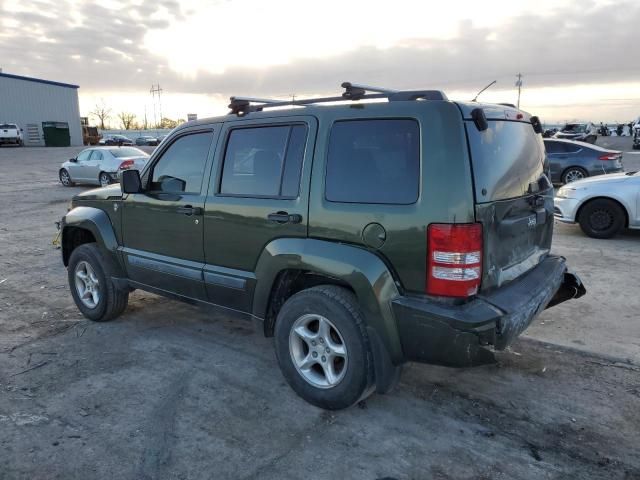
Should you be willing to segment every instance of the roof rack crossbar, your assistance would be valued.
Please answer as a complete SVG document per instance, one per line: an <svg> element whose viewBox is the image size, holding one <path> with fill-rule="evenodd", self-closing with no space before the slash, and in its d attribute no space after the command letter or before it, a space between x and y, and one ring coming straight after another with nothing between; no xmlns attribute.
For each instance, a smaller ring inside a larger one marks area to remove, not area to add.
<svg viewBox="0 0 640 480"><path fill-rule="evenodd" d="M346 91L340 96L313 98L297 100L280 100L235 96L230 97L230 104L231 114L244 115L251 112L257 111L261 111L266 108L271 108L289 106L304 106L322 103L337 102L348 100L355 101L365 99L381 99L385 98L391 101L430 100L447 100L446 94L438 90L412 91L401 91L352 83L344 81L341 85Z"/></svg>

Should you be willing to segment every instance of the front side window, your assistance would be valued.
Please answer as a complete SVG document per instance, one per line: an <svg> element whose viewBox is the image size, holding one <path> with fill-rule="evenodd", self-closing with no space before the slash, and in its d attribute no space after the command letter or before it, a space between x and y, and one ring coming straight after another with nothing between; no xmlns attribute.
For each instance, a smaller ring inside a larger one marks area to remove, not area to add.
<svg viewBox="0 0 640 480"><path fill-rule="evenodd" d="M419 126L416 121L407 119L377 119L375 120L353 120L336 122L331 130L327 162L325 195L327 200L335 202L385 204L411 204L417 201L419 190L420 166L420 136Z"/></svg>
<svg viewBox="0 0 640 480"><path fill-rule="evenodd" d="M84 150L86 151L82 151L77 157L77 161L79 162L82 162L87 161L90 157L93 150Z"/></svg>
<svg viewBox="0 0 640 480"><path fill-rule="evenodd" d="M284 125L276 126L234 129L230 132L225 153L220 189L220 193L229 195L289 198L298 197L301 167L306 143L307 129L305 125Z"/></svg>
<svg viewBox="0 0 640 480"><path fill-rule="evenodd" d="M210 146L214 132L210 132L194 133L180 137L170 145L153 168L149 190L170 193L201 193L202 180Z"/></svg>
<svg viewBox="0 0 640 480"><path fill-rule="evenodd" d="M103 157L102 152L98 151L99 150L94 150L91 156L91 160L95 160L99 161L103 159Z"/></svg>

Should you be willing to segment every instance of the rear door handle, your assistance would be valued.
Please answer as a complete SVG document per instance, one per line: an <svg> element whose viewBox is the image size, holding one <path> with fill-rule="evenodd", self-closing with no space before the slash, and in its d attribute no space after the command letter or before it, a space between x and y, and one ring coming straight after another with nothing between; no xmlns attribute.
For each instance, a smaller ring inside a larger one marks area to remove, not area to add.
<svg viewBox="0 0 640 480"><path fill-rule="evenodd" d="M277 223L281 224L292 223L294 224L301 223L303 217L299 214L290 214L287 212L280 211L278 212L272 213L267 216L268 220Z"/></svg>
<svg viewBox="0 0 640 480"><path fill-rule="evenodd" d="M194 207L190 205L184 205L186 206L176 208L176 212L178 213L190 216L193 215L202 215L202 208L198 207Z"/></svg>

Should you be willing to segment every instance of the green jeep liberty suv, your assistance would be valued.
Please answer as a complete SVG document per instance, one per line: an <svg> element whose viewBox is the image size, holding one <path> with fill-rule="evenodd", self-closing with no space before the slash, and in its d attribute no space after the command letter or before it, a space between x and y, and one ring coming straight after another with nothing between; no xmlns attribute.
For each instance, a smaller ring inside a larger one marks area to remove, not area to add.
<svg viewBox="0 0 640 480"><path fill-rule="evenodd" d="M189 122L175 129L156 150L143 171L124 171L121 184L77 194L61 223L63 259L73 297L82 314L93 321L112 320L126 309L129 292L137 288L193 303L221 307L234 314L259 321L266 336L274 336L277 359L285 379L300 396L319 407L334 409L348 407L375 391L386 392L396 383L403 363L410 361L462 367L492 362L494 350L505 349L545 308L586 293L578 277L568 271L563 258L550 254L553 225L553 189L544 172L544 150L539 119L508 105L451 102L441 91L395 91L345 83L343 96L288 102L232 97L230 115Z"/></svg>

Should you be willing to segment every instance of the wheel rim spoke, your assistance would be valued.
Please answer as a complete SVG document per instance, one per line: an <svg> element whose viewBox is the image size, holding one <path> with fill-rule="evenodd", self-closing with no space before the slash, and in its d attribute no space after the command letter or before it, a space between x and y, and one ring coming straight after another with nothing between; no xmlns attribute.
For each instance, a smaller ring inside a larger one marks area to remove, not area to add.
<svg viewBox="0 0 640 480"><path fill-rule="evenodd" d="M297 319L292 326L289 336L289 346L291 359L298 372L307 382L316 387L324 389L334 387L342 381L346 373L348 361L347 348L339 331L328 319L320 315L306 314Z"/></svg>
<svg viewBox="0 0 640 480"><path fill-rule="evenodd" d="M91 266L85 261L80 261L76 267L75 272L75 284L78 297L85 306L89 308L95 308L98 304L100 300L99 284L97 276Z"/></svg>

